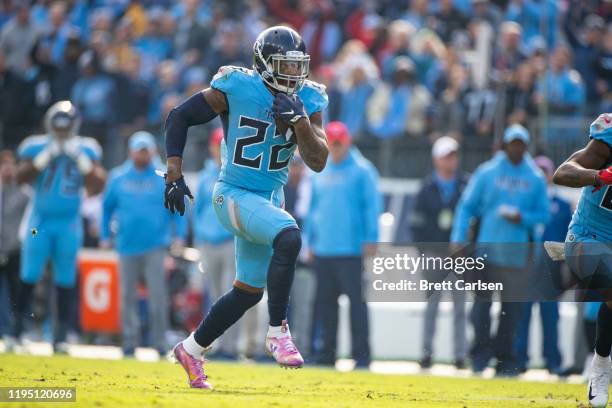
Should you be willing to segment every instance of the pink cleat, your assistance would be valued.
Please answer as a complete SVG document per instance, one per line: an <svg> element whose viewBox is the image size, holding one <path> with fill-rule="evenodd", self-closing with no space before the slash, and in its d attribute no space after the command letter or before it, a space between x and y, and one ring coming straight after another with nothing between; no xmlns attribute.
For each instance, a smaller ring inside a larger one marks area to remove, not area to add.
<svg viewBox="0 0 612 408"><path fill-rule="evenodd" d="M173 348L173 355L176 361L182 365L188 376L189 383L192 388L208 389L212 390L213 386L207 381L208 377L204 372L203 366L206 360L196 358L189 354L184 348L181 341Z"/></svg>
<svg viewBox="0 0 612 408"><path fill-rule="evenodd" d="M293 341L289 333L279 337L266 337L265 346L267 353L273 357L278 362L281 367L288 368L302 368L304 361ZM289 329L286 319L282 323L281 329L282 333L288 333Z"/></svg>

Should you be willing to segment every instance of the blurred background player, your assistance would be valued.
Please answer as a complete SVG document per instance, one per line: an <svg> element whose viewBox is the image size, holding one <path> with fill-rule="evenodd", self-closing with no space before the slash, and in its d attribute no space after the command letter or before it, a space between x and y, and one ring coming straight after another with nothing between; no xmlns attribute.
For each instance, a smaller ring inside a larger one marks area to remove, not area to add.
<svg viewBox="0 0 612 408"><path fill-rule="evenodd" d="M194 238L201 255L202 270L204 271L204 289L207 295L205 311L207 312L213 302L220 298L232 284L236 274L234 243L233 234L220 223L216 215L212 201L214 186L218 179L221 166L221 143L224 137L222 128L217 128L210 134L209 147L209 157L206 161L203 169L199 174L198 187L195 195L196 199L194 210ZM245 355L252 356L256 353L255 349L257 330L257 310L253 308L246 312L245 318L241 319L242 325L235 325L228 329L218 340L218 346L214 350L215 358L237 359L241 329L245 328L243 332L247 342Z"/></svg>
<svg viewBox="0 0 612 408"><path fill-rule="evenodd" d="M581 197L572 219L566 239L565 252L566 259L572 271L585 287L602 291L605 302L601 303L597 316L596 327L595 348L590 370L587 392L589 403L594 407L605 407L608 403L611 365L610 354L612 346L612 186L612 114L603 113L590 126L590 140L586 147L576 152L558 168L554 175L554 183L571 187L583 187Z"/></svg>
<svg viewBox="0 0 612 408"><path fill-rule="evenodd" d="M315 305L316 324L320 325L322 336L322 347L317 351L316 364L335 366L336 359L338 323L338 296L346 293L350 302L351 350L357 368L367 368L370 363L369 322L367 306L363 294L363 256L373 255L378 238L378 219L382 208L381 196L378 191L378 174L374 167L351 143L351 136L343 123L335 121L325 127L330 153L328 163L323 171L312 176L312 188L308 222L305 227L308 245L314 257L313 265L317 278Z"/></svg>
<svg viewBox="0 0 612 408"><path fill-rule="evenodd" d="M4 293L0 307L0 328L4 328L3 336L6 348L11 350L16 341L13 337L16 303L18 299L20 288L19 272L21 243L19 239L19 230L20 224L30 199L29 191L18 185L16 177L17 173L16 159L14 153L8 150L1 150L0 155L0 293ZM3 287L6 292L1 292Z"/></svg>
<svg viewBox="0 0 612 408"><path fill-rule="evenodd" d="M527 130L520 125L513 125L505 130L503 141L503 150L496 153L494 157L480 166L470 180L458 204L451 237L452 243L466 243L470 222L475 218L481 220L476 243L528 243L533 228L538 224L547 223L549 216L549 207L545 179L527 151L530 139ZM496 336L491 338L491 305L490 292L476 300L472 308L471 317L475 333L472 351L473 372L480 373L487 367L491 358L496 357L496 376L516 376L518 372L516 353L514 348L517 325L523 305L512 298L513 292L510 285L517 280L519 286L516 290L524 290L519 279L526 264L526 254L522 253L520 246L498 246L489 248L486 274L491 277L500 276L504 281L505 288L502 294L502 303Z"/></svg>
<svg viewBox="0 0 612 408"><path fill-rule="evenodd" d="M184 218L169 214L161 205L159 198L165 187L163 179L156 174L156 166L160 164L157 155L157 149L153 136L147 132L139 131L130 136L128 145L130 157L124 164L112 170L104 193L102 222L100 230L101 246L107 249L111 247L111 238L119 256L121 299L121 315L124 356L134 356L135 347L139 345L138 296L138 285L144 277L148 294L148 316L150 324L151 344L161 355L165 355L168 346L165 339L165 334L169 324L169 312L164 263L167 248L172 242L179 247L184 244L187 228ZM111 226L112 221L116 221L116 231L113 237Z"/></svg>
<svg viewBox="0 0 612 408"><path fill-rule="evenodd" d="M435 141L432 148L432 158L434 170L431 176L424 180L417 195L414 210L410 218L410 225L413 241L417 243L441 243L449 241L456 206L469 178L459 170L459 145L456 140L448 136L443 136ZM465 303L465 291L452 291L453 307L453 341L455 364L456 368L464 368L467 349ZM434 290L429 297L423 318L423 356L420 362L421 368L428 368L432 366L433 346L439 305L442 293ZM440 281L448 277L448 272L441 272ZM435 271L428 271L430 281L434 278L430 275Z"/></svg>
<svg viewBox="0 0 612 408"><path fill-rule="evenodd" d="M270 323L265 343L266 350L282 366L299 369L304 362L291 337L287 321L287 311L297 258L301 248L301 233L293 217L283 209L283 185L287 182L289 162L297 146L306 165L318 173L325 167L328 151L322 123L322 112L328 104L324 86L305 80L309 72L309 59L304 42L298 33L288 27L274 26L261 32L253 45L253 70L229 66L221 67L208 88L196 94L171 111L166 122L166 146L168 161L166 180L165 205L172 212L185 213L185 196L193 198L182 176L182 155L189 126L206 123L220 115L226 131L223 147L223 166L213 193L215 211L222 224L235 235L237 275L232 289L217 300L199 327L186 339L174 348L174 355L187 371L192 388L212 388L204 373L202 355L207 348L248 310L260 301L266 286L268 293L268 310Z"/></svg>
<svg viewBox="0 0 612 408"><path fill-rule="evenodd" d="M103 189L106 173L98 163L101 157L101 149L95 140L77 135L81 118L70 101L60 101L51 106L45 116L46 134L29 137L23 141L19 148L20 161L17 175L18 181L31 183L34 189L32 210L27 223L28 227L21 255L21 270L22 290L18 299L15 329L15 336L18 340L22 333L26 313L34 286L40 280L48 261L51 262L57 294L57 324L53 338L54 350L63 351L61 345L65 340L68 321L72 308L72 289L76 281L77 252L81 245L83 230L79 211L81 200L82 186L86 187L88 194L95 195Z"/></svg>

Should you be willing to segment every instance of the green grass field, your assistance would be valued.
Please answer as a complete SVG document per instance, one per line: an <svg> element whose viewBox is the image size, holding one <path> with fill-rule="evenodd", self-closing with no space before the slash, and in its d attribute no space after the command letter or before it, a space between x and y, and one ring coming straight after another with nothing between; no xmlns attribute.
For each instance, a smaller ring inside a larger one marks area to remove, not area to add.
<svg viewBox="0 0 612 408"><path fill-rule="evenodd" d="M272 365L258 365L215 363L208 365L208 372L215 387L214 392L189 389L182 367L165 362L148 363L131 360L123 361L78 359L67 357L40 357L0 354L0 386L34 386L38 387L75 386L77 390L77 403L46 403L53 407L186 407L348 407L514 407L584 407L584 386L560 383L542 383L502 380L467 379L424 376L383 375L366 372L341 373L331 370L312 368L297 370L284 370ZM0 403L2 407L30 407L45 405L41 403Z"/></svg>

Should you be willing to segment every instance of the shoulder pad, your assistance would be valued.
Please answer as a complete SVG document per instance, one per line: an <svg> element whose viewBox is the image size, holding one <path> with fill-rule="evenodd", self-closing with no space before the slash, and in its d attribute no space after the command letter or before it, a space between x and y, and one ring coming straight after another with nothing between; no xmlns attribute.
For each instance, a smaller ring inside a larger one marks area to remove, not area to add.
<svg viewBox="0 0 612 408"><path fill-rule="evenodd" d="M36 135L32 135L25 138L20 144L18 148L19 150L22 146L26 146L32 144L41 144L46 143L49 139L49 135L45 134L40 134Z"/></svg>
<svg viewBox="0 0 612 408"><path fill-rule="evenodd" d="M225 93L230 93L234 90L240 89L242 83L252 77L252 70L243 67L233 66L222 66L213 77L210 84L211 87Z"/></svg>
<svg viewBox="0 0 612 408"><path fill-rule="evenodd" d="M91 159L97 161L101 160L102 156L102 149L100 145L96 139L89 137L82 136L80 141L82 146L87 152Z"/></svg>
<svg viewBox="0 0 612 408"><path fill-rule="evenodd" d="M42 134L40 135L34 135L27 137L22 141L18 147L17 152L20 159L33 158L33 157L48 141L50 137L46 134Z"/></svg>
<svg viewBox="0 0 612 408"><path fill-rule="evenodd" d="M303 86L306 87L312 88L318 92L324 94L326 93L326 86L322 84L307 79L306 81L305 79Z"/></svg>
<svg viewBox="0 0 612 408"><path fill-rule="evenodd" d="M590 138L598 140L603 142L607 144L612 148L612 113L605 113L600 115L599 115L597 119L591 124L590 129Z"/></svg>
<svg viewBox="0 0 612 408"><path fill-rule="evenodd" d="M298 93L304 103L305 108L308 115L311 115L316 112L324 111L328 105L328 97L326 91L326 87L323 85L306 79L302 88Z"/></svg>

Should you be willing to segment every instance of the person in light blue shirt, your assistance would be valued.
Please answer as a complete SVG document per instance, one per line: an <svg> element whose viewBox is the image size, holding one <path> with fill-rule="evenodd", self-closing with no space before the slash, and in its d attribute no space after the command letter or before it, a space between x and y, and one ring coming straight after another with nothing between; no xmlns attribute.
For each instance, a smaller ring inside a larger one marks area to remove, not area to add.
<svg viewBox="0 0 612 408"><path fill-rule="evenodd" d="M349 73L350 79L350 85L340 90L339 95L340 104L339 113L339 118L347 127L352 135L359 137L363 135L367 129L366 113L367 101L372 94L378 82L375 78L368 78L366 70L360 66L354 66Z"/></svg>
<svg viewBox="0 0 612 408"><path fill-rule="evenodd" d="M529 133L522 125L511 125L504 133L503 140L504 148L490 160L479 166L469 182L458 204L451 237L452 243L467 243L468 231L473 220L478 218L480 225L477 240L480 249L486 245L487 260L486 277L494 281L501 279L504 283L500 321L495 340L491 338L490 297L492 293L488 292L474 304L471 317L475 331L474 345L472 349L473 370L477 373L485 369L493 356L497 358L496 374L502 376L514 376L519 374L514 343L518 321L523 307L521 303L508 301L509 297L527 289L521 283L527 260L526 245L536 224L546 224L549 218L549 203L545 178L528 153Z"/></svg>
<svg viewBox="0 0 612 408"><path fill-rule="evenodd" d="M416 78L416 68L414 63L409 57L401 56L393 59L393 73L391 82L378 87L370 98L368 124L369 132L380 139L389 139L399 137L417 128L422 121L421 112L428 98L423 95L428 93L419 84ZM379 103L386 103L386 109L379 113L377 109L372 109ZM388 91L388 101L383 101L380 95L387 95Z"/></svg>
<svg viewBox="0 0 612 408"><path fill-rule="evenodd" d="M546 181L542 173L535 164L527 149L530 137L527 130L520 125L514 125L506 129L503 139L504 148L495 154L493 158L479 166L472 177L459 203L451 235L451 242L459 243L466 242L471 218L480 218L480 230L476 241L484 243L515 243L528 242L532 228L537 224L547 223L549 216ZM503 264L513 260L502 257L496 261Z"/></svg>
<svg viewBox="0 0 612 408"><path fill-rule="evenodd" d="M378 218L381 211L381 196L378 190L378 176L374 166L351 145L351 136L343 122L330 122L326 128L330 152L330 159L325 169L320 173L312 176L312 190L311 201L305 228L309 248L314 256L314 268L317 278L317 293L315 304L319 311L314 314L320 317L323 345L316 353L318 364L334 366L336 358L338 313L338 298L343 292L350 298L350 311L352 354L358 367L367 368L370 361L368 316L366 304L362 294L362 257L364 250L369 251L378 239Z"/></svg>
<svg viewBox="0 0 612 408"><path fill-rule="evenodd" d="M575 140L577 133L572 126L567 126L569 117L581 117L586 103L586 90L583 80L578 72L570 67L571 53L569 47L561 46L556 48L550 58L550 68L543 77L536 85L536 102L540 104L546 102L550 116L544 135L549 144L563 144Z"/></svg>
<svg viewBox="0 0 612 408"><path fill-rule="evenodd" d="M551 56L550 65L551 68L542 79L538 82L536 91L538 98L543 98L550 104L549 108L552 114L577 116L581 111L581 107L584 103L586 99L585 89L584 84L580 75L577 71L571 69L570 62L571 57L569 48L565 47L557 47Z"/></svg>
<svg viewBox="0 0 612 408"><path fill-rule="evenodd" d="M106 153L104 165L110 167L119 164L125 153L122 143L118 143L112 136L117 117L115 106L117 90L115 81L108 75L101 71L100 62L94 51L85 51L79 58L78 65L81 76L75 83L71 91L71 99L83 116L83 132L97 139L103 146Z"/></svg>
<svg viewBox="0 0 612 408"><path fill-rule="evenodd" d="M88 124L100 125L109 124L115 119L115 113L112 107L116 90L116 85L112 78L101 71L100 61L92 50L83 54L79 59L79 68L82 75L75 84L72 90L71 96L73 101L82 113L84 122Z"/></svg>
<svg viewBox="0 0 612 408"><path fill-rule="evenodd" d="M554 0L526 0L522 1L514 0L509 3L504 19L516 22L522 26L524 31L524 45L528 45L532 38L542 35L544 36L548 49L554 48L557 44L557 40L559 8L558 2ZM545 31L543 33L543 27L545 27Z"/></svg>
<svg viewBox="0 0 612 408"><path fill-rule="evenodd" d="M190 0L174 3L170 10L170 12L176 21L181 21L188 17L192 11L194 13L198 23L207 25L213 17L213 12L212 7L213 3L204 1Z"/></svg>
<svg viewBox="0 0 612 408"><path fill-rule="evenodd" d="M163 355L166 351L165 332L168 326L168 305L164 266L164 258L173 234L175 245L182 245L186 235L186 221L177 215L173 215L164 210L161 198L165 187L164 179L156 174L156 157L157 151L153 135L139 130L129 139L129 159L122 165L112 170L103 199L103 211L100 232L101 247L108 249L113 245L119 254L122 326L124 355L133 355L135 348L138 344L137 287L140 277L144 275L149 295L148 302L152 344Z"/></svg>
<svg viewBox="0 0 612 408"><path fill-rule="evenodd" d="M32 20L45 31L41 38L43 44L49 51L52 62L61 66L64 56L64 51L69 38L71 34L78 33L78 28L71 23L68 18L67 13L68 12L66 3L59 2L53 2L46 10L34 7L32 10Z"/></svg>
<svg viewBox="0 0 612 408"><path fill-rule="evenodd" d="M141 78L148 81L154 78L156 66L162 61L172 56L172 41L163 31L162 21L165 16L162 8L154 7L148 13L148 19L147 32L141 37L134 42L134 48L141 58Z"/></svg>

